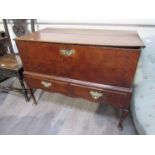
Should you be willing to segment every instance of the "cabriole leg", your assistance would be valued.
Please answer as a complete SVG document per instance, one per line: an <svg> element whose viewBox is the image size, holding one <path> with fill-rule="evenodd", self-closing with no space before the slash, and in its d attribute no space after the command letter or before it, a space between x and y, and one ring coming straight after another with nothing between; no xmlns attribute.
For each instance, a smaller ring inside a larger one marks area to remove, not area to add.
<svg viewBox="0 0 155 155"><path fill-rule="evenodd" d="M123 122L128 115L129 113L129 109L121 109L121 113L120 118L118 125L118 127L121 131L123 128Z"/></svg>

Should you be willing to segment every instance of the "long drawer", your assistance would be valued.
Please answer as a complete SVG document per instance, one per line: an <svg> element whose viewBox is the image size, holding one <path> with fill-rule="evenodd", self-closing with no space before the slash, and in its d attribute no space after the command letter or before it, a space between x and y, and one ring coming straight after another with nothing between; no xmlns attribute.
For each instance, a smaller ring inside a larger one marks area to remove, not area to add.
<svg viewBox="0 0 155 155"><path fill-rule="evenodd" d="M62 93L67 95L69 91L68 83L60 81L58 81L50 79L37 77L29 76L25 75L24 77L28 86L32 88L38 88L48 91L57 92Z"/></svg>
<svg viewBox="0 0 155 155"><path fill-rule="evenodd" d="M94 46L80 45L59 44L53 43L39 42L21 41L17 41L17 45L23 62L24 68L27 71L43 74L59 76L74 79L93 82L97 83L117 86L130 88L132 84L133 79L140 52L140 50L138 49L117 48L109 47Z"/></svg>
<svg viewBox="0 0 155 155"><path fill-rule="evenodd" d="M131 94L130 92L126 92L114 90L97 88L98 87L92 87L84 85L80 85L75 83L71 83L63 81L40 77L25 75L25 79L29 87L30 86L32 88L39 88L48 91L54 92L58 92L69 96L83 98L94 102L101 103L110 104L117 107L128 107L129 105L130 98Z"/></svg>
<svg viewBox="0 0 155 155"><path fill-rule="evenodd" d="M71 88L70 88L73 93L74 96L77 97L84 98L91 101L95 102L100 103L110 104L116 107L128 107L130 103L129 103L131 94L126 92L122 92L111 90L102 89L91 87L84 86L73 84L70 85Z"/></svg>

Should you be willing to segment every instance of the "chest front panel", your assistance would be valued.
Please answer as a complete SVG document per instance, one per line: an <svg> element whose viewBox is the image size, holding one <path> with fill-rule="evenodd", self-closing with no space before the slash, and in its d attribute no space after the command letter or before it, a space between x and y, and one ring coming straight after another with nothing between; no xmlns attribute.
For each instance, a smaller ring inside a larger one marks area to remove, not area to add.
<svg viewBox="0 0 155 155"><path fill-rule="evenodd" d="M137 49L117 48L108 47L80 45L62 44L47 43L35 42L30 42L20 41L20 43L17 42L17 45L20 51L20 54L23 61L24 68L26 71L35 72L48 75L54 75L74 79L93 82L110 85L125 87L131 87L139 56L141 50Z"/></svg>

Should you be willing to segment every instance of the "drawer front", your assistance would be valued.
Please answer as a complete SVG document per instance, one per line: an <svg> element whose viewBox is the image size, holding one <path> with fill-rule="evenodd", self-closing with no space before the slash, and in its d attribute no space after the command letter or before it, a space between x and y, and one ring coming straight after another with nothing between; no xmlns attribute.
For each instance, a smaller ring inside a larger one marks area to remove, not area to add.
<svg viewBox="0 0 155 155"><path fill-rule="evenodd" d="M68 83L67 83L60 81L51 80L43 78L28 76L29 75L25 75L24 77L26 81L26 82L30 88L38 88L49 91L62 93L68 95L69 90Z"/></svg>
<svg viewBox="0 0 155 155"><path fill-rule="evenodd" d="M98 89L89 87L82 86L74 84L70 84L71 90L74 96L77 97L83 98L94 102L109 104L114 105L112 106L118 107L125 108L129 106L131 97L131 94L126 92L120 92L109 90Z"/></svg>
<svg viewBox="0 0 155 155"><path fill-rule="evenodd" d="M43 74L60 76L78 80L87 81L104 84L118 86L127 87L131 87L139 56L140 50L136 49L111 48L106 47L90 46L71 45L63 44L46 43L17 41L17 45L22 59L25 71L29 71Z"/></svg>

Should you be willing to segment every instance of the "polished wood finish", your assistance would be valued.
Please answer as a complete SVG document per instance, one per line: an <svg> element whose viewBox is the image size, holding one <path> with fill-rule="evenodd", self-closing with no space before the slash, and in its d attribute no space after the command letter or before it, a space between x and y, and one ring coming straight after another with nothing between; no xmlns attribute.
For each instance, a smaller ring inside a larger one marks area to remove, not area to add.
<svg viewBox="0 0 155 155"><path fill-rule="evenodd" d="M92 82L91 84L90 82L89 85L81 83L80 82L82 81L71 82L70 80L70 82L64 79L60 79L56 77L54 78L46 76L37 76L33 74L29 73L25 73L25 80L26 80L29 87L32 88L38 88L43 89L47 91L57 92L74 97L81 97L90 100L90 101L102 103L102 102L113 105L113 106L118 107L118 105L123 108L128 108L129 103L126 101L130 101L126 98L130 99L131 91L131 90L126 91L117 89L117 90L110 88L109 89L105 87L93 86ZM91 91L98 92L102 93L103 95L101 98L97 99L93 99L90 93ZM50 85L47 87L46 87L41 83L44 82L52 84Z"/></svg>
<svg viewBox="0 0 155 155"><path fill-rule="evenodd" d="M94 102L110 104L116 107L121 107L126 108L124 107L128 108L129 102L128 104L127 98L130 99L130 93L126 93L117 91L108 90L95 88L93 87L88 87L79 85L71 84L71 90L73 94L77 97L81 97L89 100ZM95 99L92 97L90 92L94 92L101 93L103 96L97 99Z"/></svg>
<svg viewBox="0 0 155 155"><path fill-rule="evenodd" d="M74 97L80 97L95 102L109 104L120 109L121 113L120 121L118 125L122 129L122 123L126 116L130 106L130 101L132 94L132 85L141 49L144 45L136 32L130 31L91 30L69 29L45 29L38 32L15 39L21 56L25 71L24 73L26 81L31 91L30 91L33 98L34 98L32 88L38 88L53 92L57 92Z"/></svg>
<svg viewBox="0 0 155 155"><path fill-rule="evenodd" d="M53 75L71 78L72 79L76 79L85 81L89 81L99 83L103 83L109 85L119 86L126 87L131 87L135 71L139 56L141 50L137 49L115 48L105 47L83 46L78 45L58 44L49 43L29 42L21 41L17 42L18 48L23 51L20 54L23 60L24 67L26 71L35 72L48 75ZM62 49L74 49L75 53L71 56L67 56L63 55L60 51Z"/></svg>
<svg viewBox="0 0 155 155"><path fill-rule="evenodd" d="M25 75L25 80L26 80L28 85L32 88L38 88L43 89L47 91L49 91L58 92L64 94L66 94L70 91L67 89L70 89L66 86L68 86L68 83L61 81L51 80L53 79L42 78L34 76L29 76ZM46 84L47 82L47 86L45 85L44 87L44 83ZM49 87L48 85L49 82Z"/></svg>
<svg viewBox="0 0 155 155"><path fill-rule="evenodd" d="M96 87L100 89L104 89L118 91L128 92L132 92L132 88L128 88L115 86L102 84L96 83L94 82L82 81L74 79L72 79L64 77L57 76L51 75L46 75L32 72L26 71L24 71L25 78L27 76L35 77L39 77L43 79L50 79L57 80L65 82L72 83L79 85L84 85L90 87L88 86L95 87Z"/></svg>
<svg viewBox="0 0 155 155"><path fill-rule="evenodd" d="M122 130L123 129L123 125L122 124L125 119L128 115L130 110L129 108L121 108L121 115L120 120L118 124L118 128Z"/></svg>
<svg viewBox="0 0 155 155"><path fill-rule="evenodd" d="M16 70L20 70L18 69L22 68L22 63L20 58L19 55L16 55L9 54L5 55L1 57L0 58L0 67L4 69Z"/></svg>
<svg viewBox="0 0 155 155"><path fill-rule="evenodd" d="M32 33L28 35L17 38L16 39L16 40L20 40L36 42L61 43L70 44L89 45L107 46L114 47L128 47L133 48L144 47L144 45L136 31L109 30L83 29L59 28L47 28L45 29L44 29L35 33Z"/></svg>

